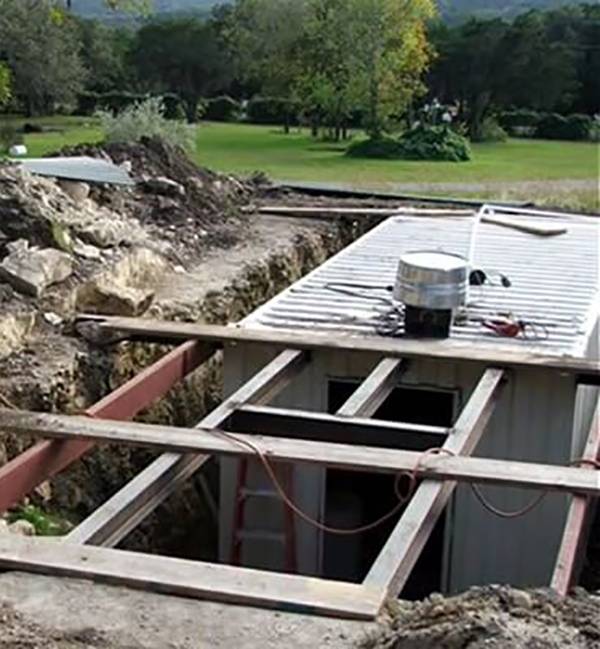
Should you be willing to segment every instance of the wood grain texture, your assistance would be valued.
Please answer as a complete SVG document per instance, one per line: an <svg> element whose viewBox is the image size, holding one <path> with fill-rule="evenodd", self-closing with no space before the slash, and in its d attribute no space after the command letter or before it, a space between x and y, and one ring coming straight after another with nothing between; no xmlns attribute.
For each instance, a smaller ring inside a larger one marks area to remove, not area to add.
<svg viewBox="0 0 600 649"><path fill-rule="evenodd" d="M353 352L358 353L376 353L393 358L424 358L451 361L473 362L489 366L514 367L534 367L576 374L593 379L600 377L600 361L559 355L544 355L525 350L509 350L497 344L482 342L476 345L471 342L460 342L453 340L422 340L376 336L336 335L332 334L244 328L240 327L171 322L137 318L126 318L82 315L81 319L95 321L98 327L111 331L121 332L131 337L145 340L174 341L195 339L214 342L256 344L297 349Z"/></svg>
<svg viewBox="0 0 600 649"><path fill-rule="evenodd" d="M358 585L290 575L157 556L118 550L64 543L48 538L24 538L13 535L0 536L0 567L57 576L88 579L98 582L186 597L273 608L310 614L334 615L343 618L371 620L379 613L380 592Z"/></svg>

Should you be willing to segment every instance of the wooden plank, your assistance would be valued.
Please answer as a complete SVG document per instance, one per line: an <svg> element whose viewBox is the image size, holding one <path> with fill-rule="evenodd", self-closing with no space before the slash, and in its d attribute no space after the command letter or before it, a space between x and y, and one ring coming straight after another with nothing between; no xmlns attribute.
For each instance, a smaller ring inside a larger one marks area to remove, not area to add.
<svg viewBox="0 0 600 649"><path fill-rule="evenodd" d="M164 395L183 378L213 355L215 349L214 345L190 341L173 350L85 411L89 416L118 419L130 419ZM40 484L66 468L81 457L92 448L92 444L82 441L74 441L69 443L57 442L41 442L13 459L0 468L0 513L21 501L23 497L30 493Z"/></svg>
<svg viewBox="0 0 600 649"><path fill-rule="evenodd" d="M551 587L562 596L566 596L576 580L580 563L579 559L585 545L586 530L590 504L590 497L575 495L570 505L560 547L551 582ZM583 459L591 461L600 461L600 401L596 408L583 456ZM588 470L593 470L592 465L587 465ZM596 473L600 482L600 475Z"/></svg>
<svg viewBox="0 0 600 649"><path fill-rule="evenodd" d="M330 615L351 619L371 620L378 614L381 592L358 585L215 564L205 563L118 550L62 543L46 538L23 538L12 535L0 536L0 567L57 576L86 579L138 589L198 599L206 599L236 604L251 605L309 614Z"/></svg>
<svg viewBox="0 0 600 649"><path fill-rule="evenodd" d="M67 538L71 542L110 546L115 546L172 493L188 479L208 460L210 456L186 455L167 453L158 458L72 531ZM279 392L304 368L310 357L304 352L286 349L218 407L202 420L199 425L208 428L216 428L223 424L239 404L250 403L267 403Z"/></svg>
<svg viewBox="0 0 600 649"><path fill-rule="evenodd" d="M343 417L327 413L260 406L241 406L235 410L228 422L227 428L242 433L256 433L264 435L319 441L411 450L421 450L426 443L431 447L441 446L450 432L450 428L371 419L360 417ZM415 441L415 434L419 436L419 441Z"/></svg>
<svg viewBox="0 0 600 649"><path fill-rule="evenodd" d="M287 206L267 205L256 208L251 206L245 209L246 212L303 218L352 217L374 216L383 218L397 215L435 217L474 216L475 211L462 209L420 208L401 206L385 208L316 206L311 207L301 206Z"/></svg>
<svg viewBox="0 0 600 649"><path fill-rule="evenodd" d="M493 214L486 213L481 219L482 222L512 229L526 233L542 236L554 236L564 234L568 232L568 228L563 224L543 224L536 221L525 221L514 218L500 217Z"/></svg>
<svg viewBox="0 0 600 649"><path fill-rule="evenodd" d="M137 318L129 318L82 315L81 320L94 320L102 330L121 332L131 337L146 340L171 341L195 339L214 342L257 344L298 349L374 353L393 358L424 358L451 361L472 362L495 366L544 368L594 377L600 376L600 361L559 355L545 355L529 351L525 348L521 351L509 350L497 344L482 342L478 345L449 339L443 340L395 338L380 336L345 335L276 330L255 329L240 327L171 322Z"/></svg>
<svg viewBox="0 0 600 649"><path fill-rule="evenodd" d="M426 479L419 486L381 552L368 573L363 583L371 587L383 588L389 597L395 597L400 594L439 517L442 513L456 486L456 482L435 482ZM448 438L443 448L456 455L470 455L480 440L495 407L503 381L504 371L499 369L487 369L475 389L457 421L454 431Z"/></svg>
<svg viewBox="0 0 600 649"><path fill-rule="evenodd" d="M401 359L395 358L384 358L377 365L371 373L360 385L336 413L338 417L372 417L397 385L401 375L406 367L407 363Z"/></svg>
<svg viewBox="0 0 600 649"><path fill-rule="evenodd" d="M17 412L3 409L0 413L0 428L19 434L33 434L61 439L85 438L96 442L137 446L179 454L215 454L231 456L255 457L253 447L274 462L305 463L361 471L392 473L411 470L418 466L423 477L439 480L451 480L521 487L563 492L578 492L600 497L600 475L595 472L573 467L564 467L532 463L459 456L423 455L422 451L397 450L372 447L233 433L203 428L188 429L128 422L116 422L41 413Z"/></svg>

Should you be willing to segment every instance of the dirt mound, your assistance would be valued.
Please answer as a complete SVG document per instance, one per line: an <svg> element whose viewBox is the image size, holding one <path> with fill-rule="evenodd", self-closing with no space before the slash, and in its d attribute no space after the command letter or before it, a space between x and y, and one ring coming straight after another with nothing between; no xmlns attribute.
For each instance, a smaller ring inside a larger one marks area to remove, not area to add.
<svg viewBox="0 0 600 649"><path fill-rule="evenodd" d="M522 591L500 586L487 586L473 589L462 595L446 599L436 594L423 602L411 603L402 602L389 604L389 616L380 630L371 636L361 645L362 649L577 649L598 649L600 645L600 595L593 596L580 588L568 599L562 599L548 590Z"/></svg>
<svg viewBox="0 0 600 649"><path fill-rule="evenodd" d="M243 181L230 175L221 175L195 165L182 151L156 138L144 138L139 143L127 144L117 143L98 145L82 145L61 150L60 155L79 156L83 155L106 159L126 167L136 182L136 186L127 196L120 188L101 186L93 187L91 195L101 205L107 205L117 210L125 210L142 223L159 226L172 234L166 236L173 241L179 239L196 249L205 243L228 246L241 237L245 222L238 212L239 205L248 203L258 192L258 185L252 181Z"/></svg>

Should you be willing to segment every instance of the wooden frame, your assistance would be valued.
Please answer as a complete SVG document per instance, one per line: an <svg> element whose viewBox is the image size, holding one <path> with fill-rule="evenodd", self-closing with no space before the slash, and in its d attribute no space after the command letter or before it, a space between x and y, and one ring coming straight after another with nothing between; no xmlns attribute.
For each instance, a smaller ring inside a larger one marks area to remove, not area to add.
<svg viewBox="0 0 600 649"><path fill-rule="evenodd" d="M385 357L406 359L424 357L432 360L459 361L499 367L535 367L575 374L584 382L597 384L600 379L600 361L559 355L544 355L532 352L508 350L501 345L483 342L475 346L470 342L462 342L451 340L423 340L375 336L338 335L291 331L251 329L239 327L173 322L134 318L82 315L79 320L94 323L103 333L112 333L126 339L160 342L199 340L216 344L260 344L272 347L301 349L311 351L317 350L378 354Z"/></svg>
<svg viewBox="0 0 600 649"><path fill-rule="evenodd" d="M486 368L491 358L506 366L541 367L549 371L572 372L597 380L599 365L575 359L510 354L495 350L474 352L443 345L419 343L412 346L406 341L354 338L340 339L333 345L328 337L262 332L171 323L159 325L112 319L107 328L156 335L178 340L184 334L205 342L186 344L196 359L209 356L222 343L247 342L281 345L292 339L298 348L285 349L192 430L130 423L104 419L0 410L0 428L14 433L54 439L44 448L90 448L93 444L107 442L142 446L166 451L59 543L38 539L0 538L0 563L2 567L84 578L181 595L360 619L373 619L388 597L397 597L458 482L477 482L576 493L574 503L600 495L600 480L596 472L574 467L559 467L470 457L492 415L508 373L500 367ZM180 485L202 467L211 454L252 457L254 451L239 442L250 442L271 460L383 472L413 471L424 478L362 585L132 553L111 549ZM479 362L484 372L452 429L394 424L370 419L396 385L407 364L401 349L409 356ZM384 354L373 370L335 415L278 409L266 405L312 361L308 350L341 350ZM395 449L384 441L403 432L421 433L432 444L441 439L448 454L435 455ZM378 435L379 446L343 443L342 425L357 434L367 426ZM223 427L234 422L253 416L265 430L223 433ZM151 396L159 396L159 387L126 407L132 413ZM597 452L597 438L591 434L588 452ZM156 385L158 375L150 368L146 373ZM24 480L23 485L35 484L39 474ZM139 395L140 381L134 381L134 395ZM293 435L286 434L292 421L296 427ZM124 395L132 387L128 383L121 391ZM177 371L163 385L172 384Z"/></svg>

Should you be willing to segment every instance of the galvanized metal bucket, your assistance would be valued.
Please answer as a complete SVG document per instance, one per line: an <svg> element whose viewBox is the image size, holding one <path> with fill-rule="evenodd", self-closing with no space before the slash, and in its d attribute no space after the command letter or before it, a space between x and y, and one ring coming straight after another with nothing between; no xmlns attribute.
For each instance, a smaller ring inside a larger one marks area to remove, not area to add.
<svg viewBox="0 0 600 649"><path fill-rule="evenodd" d="M453 309L463 305L467 302L468 286L468 261L463 256L436 251L417 251L403 255L400 260L393 296L397 300L407 305L428 309Z"/></svg>

